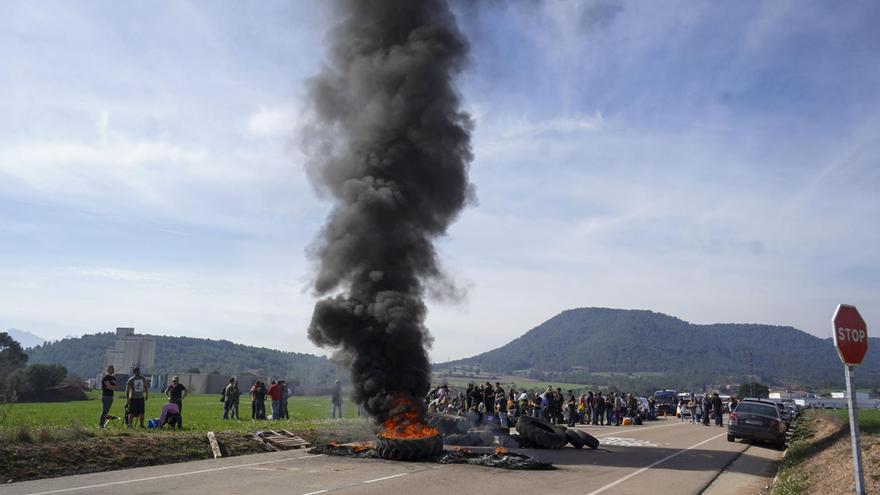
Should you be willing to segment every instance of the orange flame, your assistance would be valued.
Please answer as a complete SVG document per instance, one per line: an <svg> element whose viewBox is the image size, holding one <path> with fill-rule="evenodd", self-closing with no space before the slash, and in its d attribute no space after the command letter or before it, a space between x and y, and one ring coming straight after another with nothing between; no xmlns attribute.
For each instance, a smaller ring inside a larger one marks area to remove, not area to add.
<svg viewBox="0 0 880 495"><path fill-rule="evenodd" d="M508 450L507 449L502 447L499 447L495 449L494 454L497 455L504 455L508 454Z"/></svg>
<svg viewBox="0 0 880 495"><path fill-rule="evenodd" d="M392 412L385 420L383 424L384 430L379 433L379 437L398 439L413 439L424 438L439 435L439 431L435 428L427 426L419 413L418 405L411 399L403 396L398 396L393 402L390 408Z"/></svg>

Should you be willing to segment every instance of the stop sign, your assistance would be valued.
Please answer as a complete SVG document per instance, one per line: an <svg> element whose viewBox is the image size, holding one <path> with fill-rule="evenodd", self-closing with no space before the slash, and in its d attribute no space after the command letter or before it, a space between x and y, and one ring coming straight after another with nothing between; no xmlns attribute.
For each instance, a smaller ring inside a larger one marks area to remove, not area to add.
<svg viewBox="0 0 880 495"><path fill-rule="evenodd" d="M868 344L867 325L856 308L850 305L839 304L833 318L833 339L839 355L844 364L851 365L857 365L861 363L867 350Z"/></svg>

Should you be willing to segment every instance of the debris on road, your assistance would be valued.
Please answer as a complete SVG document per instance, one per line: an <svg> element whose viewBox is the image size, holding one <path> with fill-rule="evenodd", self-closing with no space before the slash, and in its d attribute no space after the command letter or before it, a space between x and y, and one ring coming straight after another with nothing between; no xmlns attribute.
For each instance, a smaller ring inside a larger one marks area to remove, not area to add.
<svg viewBox="0 0 880 495"><path fill-rule="evenodd" d="M539 461L528 455L510 452L503 448L496 448L494 453L478 453L462 448L457 448L451 451L447 451L423 460L443 464L467 464L514 470L548 470L557 469L552 464ZM381 459L373 443L369 442L342 444L331 442L331 443L319 445L309 450L310 454L319 454L357 458Z"/></svg>

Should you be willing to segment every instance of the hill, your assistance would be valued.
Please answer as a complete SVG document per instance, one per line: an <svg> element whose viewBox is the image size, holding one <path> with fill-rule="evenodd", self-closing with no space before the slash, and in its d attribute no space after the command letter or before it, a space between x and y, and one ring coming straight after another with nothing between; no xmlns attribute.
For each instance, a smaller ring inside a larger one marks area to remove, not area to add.
<svg viewBox="0 0 880 495"><path fill-rule="evenodd" d="M5 330L9 335L24 348L34 347L45 342L47 340L30 332L12 328Z"/></svg>
<svg viewBox="0 0 880 495"><path fill-rule="evenodd" d="M564 311L503 346L470 358L435 365L435 370L468 367L495 372L529 371L530 376L579 383L602 383L611 374L620 374L624 377L641 377L639 381L654 386L698 387L708 383L742 383L748 378L750 352L756 378L772 385L800 387L844 387L843 369L830 338L821 339L792 327L751 324L727 324L695 325L674 317L650 311L597 308L582 308ZM880 360L876 351L868 354L856 373L861 386L874 386L880 378ZM868 346L880 347L880 339L872 339Z"/></svg>
<svg viewBox="0 0 880 495"><path fill-rule="evenodd" d="M225 375L235 375L246 372L298 379L305 386L332 383L336 375L336 368L333 362L325 358L308 354L287 352L265 348L252 347L227 341L185 337L157 336L155 372L162 373L182 372L191 368L198 368L203 372L217 371ZM113 343L115 336L109 333L88 334L78 338L68 338L27 349L30 363L59 363L65 365L70 372L85 377L93 376L102 370L105 349Z"/></svg>

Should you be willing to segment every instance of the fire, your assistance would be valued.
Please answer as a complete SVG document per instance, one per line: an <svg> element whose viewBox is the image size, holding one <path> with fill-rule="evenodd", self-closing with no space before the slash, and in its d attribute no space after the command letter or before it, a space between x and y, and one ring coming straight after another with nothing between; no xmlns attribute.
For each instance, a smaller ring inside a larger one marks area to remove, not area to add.
<svg viewBox="0 0 880 495"><path fill-rule="evenodd" d="M380 437L398 439L415 439L431 437L440 434L437 429L426 425L423 418L420 413L419 405L411 399L406 397L400 396L393 401L389 417L383 422L384 430L378 434Z"/></svg>
<svg viewBox="0 0 880 495"><path fill-rule="evenodd" d="M495 449L494 454L497 455L504 455L508 454L509 451L505 448L501 447L499 447Z"/></svg>

